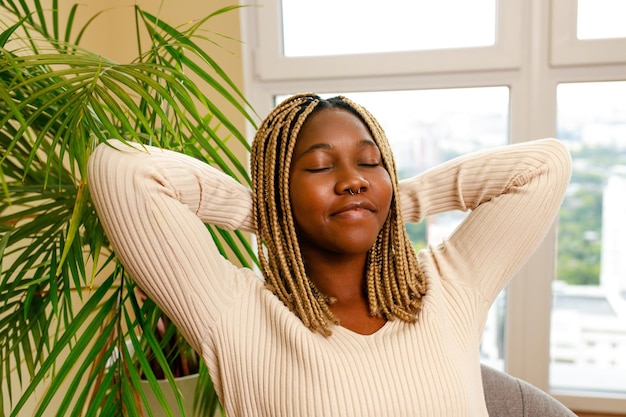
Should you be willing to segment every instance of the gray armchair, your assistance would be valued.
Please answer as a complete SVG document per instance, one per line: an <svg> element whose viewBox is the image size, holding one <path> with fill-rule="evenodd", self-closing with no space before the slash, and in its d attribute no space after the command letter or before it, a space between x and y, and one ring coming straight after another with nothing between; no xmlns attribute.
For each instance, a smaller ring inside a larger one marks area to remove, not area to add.
<svg viewBox="0 0 626 417"><path fill-rule="evenodd" d="M526 382L485 365L481 365L484 393L488 411L490 417L576 417L576 415L555 399L540 389Z"/></svg>

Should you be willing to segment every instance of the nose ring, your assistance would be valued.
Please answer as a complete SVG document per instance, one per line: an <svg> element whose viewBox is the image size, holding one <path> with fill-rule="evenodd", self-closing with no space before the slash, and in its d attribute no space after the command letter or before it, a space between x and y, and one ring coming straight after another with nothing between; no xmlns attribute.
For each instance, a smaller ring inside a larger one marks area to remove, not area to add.
<svg viewBox="0 0 626 417"><path fill-rule="evenodd" d="M359 194L361 193L361 188L358 188L356 192L356 193L350 188L349 189L349 194L352 196L356 194Z"/></svg>

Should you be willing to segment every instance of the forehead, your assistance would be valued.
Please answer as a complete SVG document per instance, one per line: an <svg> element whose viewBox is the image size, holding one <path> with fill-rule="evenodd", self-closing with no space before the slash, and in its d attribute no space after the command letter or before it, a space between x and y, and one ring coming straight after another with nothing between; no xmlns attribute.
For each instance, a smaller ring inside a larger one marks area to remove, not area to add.
<svg viewBox="0 0 626 417"><path fill-rule="evenodd" d="M373 139L368 128L358 116L345 109L322 109L310 116L303 125L298 135L296 146L301 146L302 142L323 141L330 141L348 138Z"/></svg>

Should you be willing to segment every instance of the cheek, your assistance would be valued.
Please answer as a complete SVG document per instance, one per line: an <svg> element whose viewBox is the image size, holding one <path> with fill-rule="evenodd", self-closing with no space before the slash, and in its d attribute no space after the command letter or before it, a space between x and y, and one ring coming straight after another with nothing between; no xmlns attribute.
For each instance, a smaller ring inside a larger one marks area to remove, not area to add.
<svg viewBox="0 0 626 417"><path fill-rule="evenodd" d="M310 216L311 204L315 203L314 199L311 196L310 192L307 192L307 187L301 183L292 184L289 195L292 213L296 225L306 223L306 219Z"/></svg>
<svg viewBox="0 0 626 417"><path fill-rule="evenodd" d="M324 221L327 209L327 203L332 196L329 195L329 190L321 184L322 181L297 181L292 184L290 191L290 197L292 213L296 226L307 228L315 227Z"/></svg>
<svg viewBox="0 0 626 417"><path fill-rule="evenodd" d="M381 188L380 198L378 202L380 208L385 206L386 210L381 210L380 215L380 221L384 223L388 218L391 207L392 202L394 197L392 184L388 176L387 179L380 184L379 185Z"/></svg>
<svg viewBox="0 0 626 417"><path fill-rule="evenodd" d="M293 189L290 193L290 198L292 209L294 212L294 216L297 214L309 215L313 213L321 210L322 202L327 201L328 197L316 187L301 187L303 188Z"/></svg>
<svg viewBox="0 0 626 417"><path fill-rule="evenodd" d="M387 205L390 207L393 196L393 188L391 179L388 173L385 170L385 174L381 175L378 183L379 188L381 191L381 201L388 201Z"/></svg>

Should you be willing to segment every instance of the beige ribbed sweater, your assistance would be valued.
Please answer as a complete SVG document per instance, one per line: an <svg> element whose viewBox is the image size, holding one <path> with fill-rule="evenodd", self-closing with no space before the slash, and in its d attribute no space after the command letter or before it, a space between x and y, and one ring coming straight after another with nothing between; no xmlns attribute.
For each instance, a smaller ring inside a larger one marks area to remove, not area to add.
<svg viewBox="0 0 626 417"><path fill-rule="evenodd" d="M471 210L471 214L442 244L419 252L419 260L429 285L417 323L389 322L373 335L365 336L337 326L329 338L310 331L269 291L252 271L235 267L220 256L203 221L229 229L253 230L250 191L220 172L187 156L154 148L136 150L116 141L110 141L119 151L105 145L98 146L89 163L89 184L95 205L116 252L134 278L183 330L191 343L205 359L228 416L487 416L482 390L479 363L479 346L488 308L508 280L534 250L554 220L570 176L570 157L564 147L556 140L541 140L465 156L402 182L400 200L405 221L418 222L425 216L452 210Z"/></svg>

